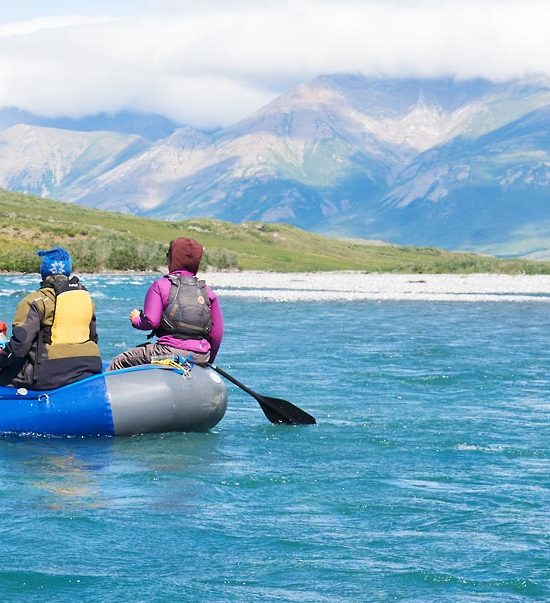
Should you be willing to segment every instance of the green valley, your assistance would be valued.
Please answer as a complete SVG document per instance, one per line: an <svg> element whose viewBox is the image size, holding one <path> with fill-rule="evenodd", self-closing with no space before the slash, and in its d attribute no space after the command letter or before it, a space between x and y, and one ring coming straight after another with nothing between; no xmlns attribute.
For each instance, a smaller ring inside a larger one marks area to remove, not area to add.
<svg viewBox="0 0 550 603"><path fill-rule="evenodd" d="M198 239L205 247L202 269L228 270L305 271L331 271L346 270L376 272L426 273L467 273L480 272L550 274L550 262L501 259L469 253L450 253L437 248L409 247L367 241L334 239L307 232L289 225L252 222L237 224L209 218L169 222L86 208L71 204L0 190L0 215L2 222L0 237L0 270L12 272L36 272L40 263L34 251L57 245L67 248L73 256L75 269L80 272L164 270L167 242L181 235Z"/></svg>

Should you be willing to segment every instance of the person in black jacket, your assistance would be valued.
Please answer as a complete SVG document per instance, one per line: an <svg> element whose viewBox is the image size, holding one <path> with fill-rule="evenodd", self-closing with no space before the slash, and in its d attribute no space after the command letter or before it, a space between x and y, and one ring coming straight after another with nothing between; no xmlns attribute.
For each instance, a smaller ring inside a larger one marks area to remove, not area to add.
<svg viewBox="0 0 550 603"><path fill-rule="evenodd" d="M102 364L98 347L94 303L88 292L76 276L70 277L72 266L70 255L62 248L56 247L48 251L40 251L36 254L42 257L40 272L42 279L39 289L23 298L18 305L13 321L11 338L0 352L0 385L9 385L40 390L53 389L98 373L102 372Z"/></svg>

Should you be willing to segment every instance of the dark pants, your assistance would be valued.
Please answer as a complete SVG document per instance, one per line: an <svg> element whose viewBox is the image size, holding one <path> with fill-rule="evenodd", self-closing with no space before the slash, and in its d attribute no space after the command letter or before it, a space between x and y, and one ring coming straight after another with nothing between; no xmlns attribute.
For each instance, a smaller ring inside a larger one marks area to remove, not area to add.
<svg viewBox="0 0 550 603"><path fill-rule="evenodd" d="M0 385L5 386L11 386L18 387L22 386L27 387L31 387L32 379L32 367L26 358L15 358L10 364L5 366L0 369Z"/></svg>
<svg viewBox="0 0 550 603"><path fill-rule="evenodd" d="M107 369L109 371L141 365L150 363L152 357L157 356L161 357L166 356L183 356L184 358L190 356L192 361L196 364L205 364L209 361L210 353L199 353L185 350L157 343L145 343L139 345L124 352L115 357Z"/></svg>

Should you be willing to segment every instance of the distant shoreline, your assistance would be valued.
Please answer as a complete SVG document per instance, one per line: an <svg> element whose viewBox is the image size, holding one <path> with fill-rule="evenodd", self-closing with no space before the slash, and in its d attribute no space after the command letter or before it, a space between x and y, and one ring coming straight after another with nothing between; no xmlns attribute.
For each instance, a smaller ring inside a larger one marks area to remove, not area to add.
<svg viewBox="0 0 550 603"><path fill-rule="evenodd" d="M261 298L276 301L402 301L508 301L523 302L527 301L550 302L550 275L453 274L406 274L343 272L321 273L280 273L249 272L245 273L208 273L204 276L220 296Z"/></svg>
<svg viewBox="0 0 550 603"><path fill-rule="evenodd" d="M550 302L550 275L473 274L421 274L369 273L352 271L338 272L265 272L261 271L211 272L199 273L215 290L220 297L233 297L280 301L441 301ZM110 271L103 273L78 273L84 280L107 277L150 277L151 281L161 276L164 272L142 271ZM1 273L6 276L35 276L39 282L39 274Z"/></svg>

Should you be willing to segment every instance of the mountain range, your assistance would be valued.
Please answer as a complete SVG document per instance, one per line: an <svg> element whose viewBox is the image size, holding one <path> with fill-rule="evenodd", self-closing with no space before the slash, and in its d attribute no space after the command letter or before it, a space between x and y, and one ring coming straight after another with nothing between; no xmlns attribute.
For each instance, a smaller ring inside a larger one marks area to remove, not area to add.
<svg viewBox="0 0 550 603"><path fill-rule="evenodd" d="M95 116L79 120L41 118L14 108L0 109L0 187L89 206L168 220L206 216L237 222L252 220L290 223L306 229L340 237L375 239L394 243L483 252L498 255L550 259L550 79L539 77L496 83L483 80L370 78L352 74L324 75L289 92L238 123L212 132L202 132L159 116L127 113Z"/></svg>

